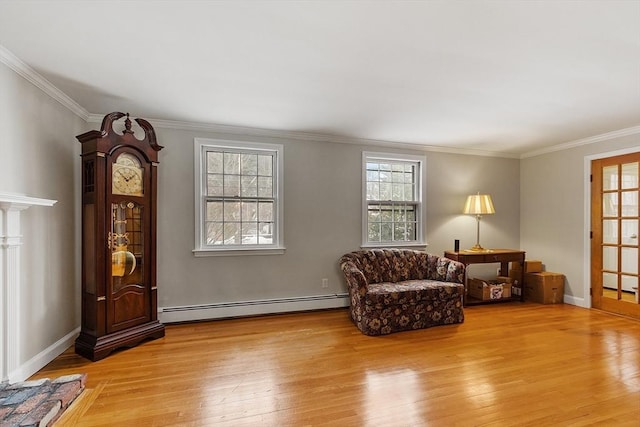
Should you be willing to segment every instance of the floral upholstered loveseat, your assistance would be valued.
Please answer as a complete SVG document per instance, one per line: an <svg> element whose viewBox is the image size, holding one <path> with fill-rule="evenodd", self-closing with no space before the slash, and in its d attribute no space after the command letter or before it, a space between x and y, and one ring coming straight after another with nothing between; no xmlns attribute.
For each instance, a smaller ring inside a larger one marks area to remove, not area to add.
<svg viewBox="0 0 640 427"><path fill-rule="evenodd" d="M415 250L387 249L372 249L345 254L340 259L340 266L345 276L350 299L350 316L360 331L367 335L381 335L399 331L417 329L446 324L460 323L464 321L462 298L464 294L464 264L442 257Z"/></svg>

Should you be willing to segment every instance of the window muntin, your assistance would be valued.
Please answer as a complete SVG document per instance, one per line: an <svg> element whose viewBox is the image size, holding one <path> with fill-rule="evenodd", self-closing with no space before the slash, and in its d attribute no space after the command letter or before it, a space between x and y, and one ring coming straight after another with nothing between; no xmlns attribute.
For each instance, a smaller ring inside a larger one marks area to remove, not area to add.
<svg viewBox="0 0 640 427"><path fill-rule="evenodd" d="M363 185L364 191L363 246L416 245L423 245L422 238L422 200L421 191L423 158L417 156L389 155L374 153L363 153Z"/></svg>
<svg viewBox="0 0 640 427"><path fill-rule="evenodd" d="M281 249L281 211L282 201L279 174L281 169L283 147L279 145L196 139L196 146L199 168L198 210L200 217L197 221L196 251L207 251L218 252L223 251Z"/></svg>

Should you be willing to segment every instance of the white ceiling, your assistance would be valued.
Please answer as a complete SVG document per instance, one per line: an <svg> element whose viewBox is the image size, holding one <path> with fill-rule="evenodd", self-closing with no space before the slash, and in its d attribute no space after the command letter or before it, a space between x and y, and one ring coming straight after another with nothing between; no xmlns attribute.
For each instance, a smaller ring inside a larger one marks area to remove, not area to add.
<svg viewBox="0 0 640 427"><path fill-rule="evenodd" d="M640 0L536 1L56 1L0 0L0 44L94 115L123 110L137 117L323 134L500 153L519 154L640 125Z"/></svg>

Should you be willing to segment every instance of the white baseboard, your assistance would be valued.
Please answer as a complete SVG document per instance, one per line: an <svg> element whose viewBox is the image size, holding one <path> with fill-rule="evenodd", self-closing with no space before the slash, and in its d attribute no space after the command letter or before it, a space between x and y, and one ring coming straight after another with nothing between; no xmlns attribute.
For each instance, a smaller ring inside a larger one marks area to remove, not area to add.
<svg viewBox="0 0 640 427"><path fill-rule="evenodd" d="M184 306L166 307L159 308L158 317L161 323L172 323L246 316L279 313L301 311L345 307L349 306L348 294L336 294L296 297L276 299L245 301Z"/></svg>
<svg viewBox="0 0 640 427"><path fill-rule="evenodd" d="M78 327L50 346L8 374L8 379L9 383L21 382L25 380L48 364L74 344L74 342L80 331L80 327Z"/></svg>
<svg viewBox="0 0 640 427"><path fill-rule="evenodd" d="M580 298L564 294L564 303L573 305L585 308L590 308L587 304L586 300L584 298Z"/></svg>

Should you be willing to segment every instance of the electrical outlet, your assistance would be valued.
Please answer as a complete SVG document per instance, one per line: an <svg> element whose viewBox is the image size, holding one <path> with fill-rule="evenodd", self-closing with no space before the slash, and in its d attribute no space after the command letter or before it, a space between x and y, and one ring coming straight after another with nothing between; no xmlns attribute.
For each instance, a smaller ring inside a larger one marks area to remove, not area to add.
<svg viewBox="0 0 640 427"><path fill-rule="evenodd" d="M321 287L324 288L328 288L328 280L327 278L323 278L321 281Z"/></svg>

